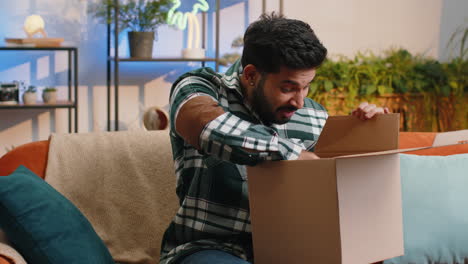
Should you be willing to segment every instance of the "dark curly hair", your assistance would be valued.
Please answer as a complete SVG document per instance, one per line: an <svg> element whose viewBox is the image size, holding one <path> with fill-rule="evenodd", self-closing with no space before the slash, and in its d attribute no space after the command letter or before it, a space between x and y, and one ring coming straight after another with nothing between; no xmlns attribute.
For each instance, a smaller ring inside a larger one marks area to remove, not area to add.
<svg viewBox="0 0 468 264"><path fill-rule="evenodd" d="M256 21L249 25L244 35L244 47L241 61L243 66L253 64L262 73L276 73L280 71L280 67L284 66L291 69L304 69L315 68L321 65L325 59L327 54L327 50L318 39L314 32L308 24L300 20L288 19L280 15L273 13L271 14L264 14Z"/></svg>

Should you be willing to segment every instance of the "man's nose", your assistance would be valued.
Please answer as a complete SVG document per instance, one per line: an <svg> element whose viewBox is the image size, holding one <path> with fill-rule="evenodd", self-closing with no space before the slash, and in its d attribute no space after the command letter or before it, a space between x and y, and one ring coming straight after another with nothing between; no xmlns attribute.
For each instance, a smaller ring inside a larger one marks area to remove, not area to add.
<svg viewBox="0 0 468 264"><path fill-rule="evenodd" d="M296 92L294 96L292 98L291 97L290 104L298 109L301 109L303 107L304 103L304 96L302 92Z"/></svg>

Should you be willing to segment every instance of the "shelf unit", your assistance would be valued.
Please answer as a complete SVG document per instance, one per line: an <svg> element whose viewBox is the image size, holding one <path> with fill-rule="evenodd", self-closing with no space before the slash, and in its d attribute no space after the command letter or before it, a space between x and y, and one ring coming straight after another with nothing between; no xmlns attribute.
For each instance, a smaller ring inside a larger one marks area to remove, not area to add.
<svg viewBox="0 0 468 264"><path fill-rule="evenodd" d="M0 110L5 109L51 109L64 108L68 109L68 127L70 134L73 130L76 134L78 131L78 98L77 94L78 86L78 49L75 47L0 47L0 51L66 51L68 54L68 100L64 101L58 101L53 104L38 102L36 104L26 105L22 103L14 104L0 104ZM72 110L74 110L74 127L72 127Z"/></svg>
<svg viewBox="0 0 468 264"><path fill-rule="evenodd" d="M206 62L215 62L215 70L219 71L219 29L220 7L220 0L216 0L215 15L215 57L210 57L198 59L182 58L181 57L175 58L172 57L168 58L120 58L118 55L119 51L118 46L118 34L119 30L117 21L119 15L118 8L119 0L114 0L115 5L114 14L115 12L114 23L114 55L111 54L111 25L107 24L107 52L108 56L107 63L107 130L111 131L111 95L112 78L113 76L114 94L114 130L119 131L119 105L118 101L119 97L119 86L120 82L119 75L119 63L126 62L124 63L137 62L201 62L201 66L204 67ZM202 13L202 48L206 49L206 13ZM110 10L108 10L108 14L110 15Z"/></svg>

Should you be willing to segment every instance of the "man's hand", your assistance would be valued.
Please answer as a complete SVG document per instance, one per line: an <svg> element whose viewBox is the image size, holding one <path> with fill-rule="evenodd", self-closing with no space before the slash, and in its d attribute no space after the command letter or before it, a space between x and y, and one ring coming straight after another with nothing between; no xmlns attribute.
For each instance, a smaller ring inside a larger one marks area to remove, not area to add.
<svg viewBox="0 0 468 264"><path fill-rule="evenodd" d="M305 160L320 159L320 157L318 157L315 153L303 150L299 156L298 160Z"/></svg>
<svg viewBox="0 0 468 264"><path fill-rule="evenodd" d="M358 108L352 111L352 115L357 117L361 119L362 120L366 120L370 119L379 114L386 114L390 113L389 109L386 107L378 107L374 104L370 104L366 102L364 102L360 104Z"/></svg>

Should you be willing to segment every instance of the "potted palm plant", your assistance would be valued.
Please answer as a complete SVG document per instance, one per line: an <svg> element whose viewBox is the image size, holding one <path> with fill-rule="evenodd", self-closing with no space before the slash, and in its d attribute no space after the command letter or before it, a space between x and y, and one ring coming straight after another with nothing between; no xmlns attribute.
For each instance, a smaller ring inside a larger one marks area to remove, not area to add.
<svg viewBox="0 0 468 264"><path fill-rule="evenodd" d="M128 36L130 51L130 57L145 58L152 58L153 43L157 34L157 29L160 25L165 24L171 0L128 0L122 3L118 1L118 19L119 31L128 30ZM102 22L110 24L114 22L116 5L115 0L100 0L97 4L91 5L90 12Z"/></svg>

